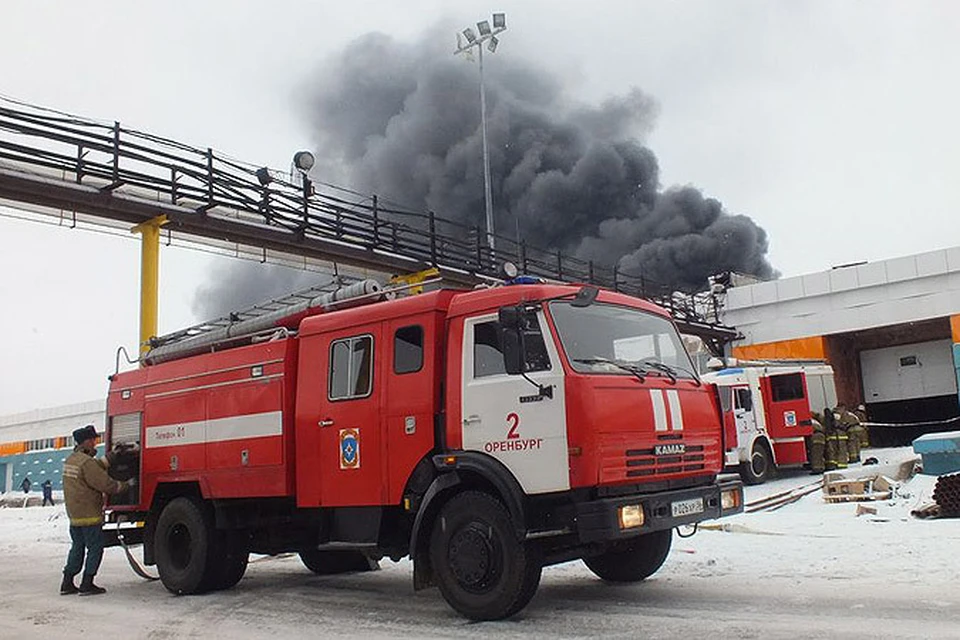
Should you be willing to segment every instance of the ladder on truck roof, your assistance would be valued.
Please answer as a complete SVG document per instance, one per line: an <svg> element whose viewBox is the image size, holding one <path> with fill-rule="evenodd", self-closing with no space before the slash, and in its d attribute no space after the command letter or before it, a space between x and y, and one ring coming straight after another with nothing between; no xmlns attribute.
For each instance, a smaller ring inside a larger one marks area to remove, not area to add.
<svg viewBox="0 0 960 640"><path fill-rule="evenodd" d="M148 364L155 364L211 350L225 342L262 333L276 331L284 327L284 321L305 313L313 307L356 296L356 290L349 290L355 286L365 294L380 290L374 281L351 276L337 275L326 282L238 311L234 311L220 318L204 322L151 339L150 349L142 360ZM337 293L348 290L348 294L337 297Z"/></svg>
<svg viewBox="0 0 960 640"><path fill-rule="evenodd" d="M155 364L199 354L258 338L267 339L279 332L287 336L304 317L322 311L330 311L390 298L402 291L417 293L426 285L435 284L442 281L437 270L428 270L414 274L394 277L386 289L376 280L337 274L324 284L316 285L214 320L201 323L151 340L150 349L140 360L145 364Z"/></svg>

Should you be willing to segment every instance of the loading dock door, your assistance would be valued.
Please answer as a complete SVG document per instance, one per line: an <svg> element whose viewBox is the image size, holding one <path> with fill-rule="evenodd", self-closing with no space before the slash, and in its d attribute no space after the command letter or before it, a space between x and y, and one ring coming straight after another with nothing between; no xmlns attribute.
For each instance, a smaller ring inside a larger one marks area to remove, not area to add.
<svg viewBox="0 0 960 640"><path fill-rule="evenodd" d="M932 341L863 351L860 355L864 397L867 403L876 403L925 398L957 394L957 380L953 360L951 340Z"/></svg>

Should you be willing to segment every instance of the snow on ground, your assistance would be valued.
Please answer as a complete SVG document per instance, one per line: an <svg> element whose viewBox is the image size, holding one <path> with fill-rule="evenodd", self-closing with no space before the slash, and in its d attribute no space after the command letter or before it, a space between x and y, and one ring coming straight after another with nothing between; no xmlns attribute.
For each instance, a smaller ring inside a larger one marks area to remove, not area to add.
<svg viewBox="0 0 960 640"><path fill-rule="evenodd" d="M0 638L75 638L79 636L130 638L204 638L213 635L232 638L357 636L376 637L619 637L686 638L697 636L740 638L960 638L960 595L954 587L960 571L960 520L917 520L909 512L930 500L936 477L917 476L899 486L891 500L865 503L877 508L877 515L857 515L857 503L827 504L818 491L776 511L745 514L710 523L690 539L675 538L672 552L661 572L641 584L617 587L600 583L579 561L545 569L540 591L526 610L512 620L492 623L469 623L450 611L436 590L412 592L410 562L383 562L382 572L320 578L306 571L295 556L255 557L243 581L231 591L194 597L171 597L159 583L142 581L131 572L120 549L108 549L98 580L109 592L94 598L58 596L60 573L69 544L68 523L60 500L56 507L0 508L0 586L5 606L0 607ZM795 471L766 484L745 489L747 502L805 485L818 479ZM886 463L912 457L910 448L866 451Z"/></svg>

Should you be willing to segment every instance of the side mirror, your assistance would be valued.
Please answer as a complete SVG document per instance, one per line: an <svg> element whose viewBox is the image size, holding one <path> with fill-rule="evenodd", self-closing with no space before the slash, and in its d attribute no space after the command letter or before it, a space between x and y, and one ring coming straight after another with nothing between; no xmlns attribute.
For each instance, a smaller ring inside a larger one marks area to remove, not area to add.
<svg viewBox="0 0 960 640"><path fill-rule="evenodd" d="M505 329L517 330L518 332L521 329L523 313L523 308L519 306L510 306L506 307L501 307L498 312L498 320L501 327Z"/></svg>
<svg viewBox="0 0 960 640"><path fill-rule="evenodd" d="M599 290L596 286L586 285L579 290L571 302L571 306L581 308L590 306L596 299L599 293Z"/></svg>

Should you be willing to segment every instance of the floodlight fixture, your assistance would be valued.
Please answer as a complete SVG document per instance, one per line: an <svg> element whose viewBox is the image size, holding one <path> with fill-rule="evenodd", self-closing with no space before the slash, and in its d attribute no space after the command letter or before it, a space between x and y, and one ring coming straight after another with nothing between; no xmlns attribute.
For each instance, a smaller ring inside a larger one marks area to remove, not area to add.
<svg viewBox="0 0 960 640"><path fill-rule="evenodd" d="M473 30L473 29L468 27L468 28L464 29L462 33L469 43L473 43L478 39Z"/></svg>
<svg viewBox="0 0 960 640"><path fill-rule="evenodd" d="M505 17L505 13L494 13L492 17L493 17L493 25L494 29L506 29Z"/></svg>
<svg viewBox="0 0 960 640"><path fill-rule="evenodd" d="M293 158L293 164L296 170L305 176L313 167L315 163L315 157L310 151L298 151Z"/></svg>
<svg viewBox="0 0 960 640"><path fill-rule="evenodd" d="M265 186L269 185L272 181L272 177L267 167L263 167L254 172L261 186Z"/></svg>
<svg viewBox="0 0 960 640"><path fill-rule="evenodd" d="M477 23L477 27L480 35L482 36L486 36L490 35L492 31L490 25L489 21L485 20Z"/></svg>
<svg viewBox="0 0 960 640"><path fill-rule="evenodd" d="M488 42L487 47L490 53L494 53L496 51L499 41L496 36L492 36Z"/></svg>

